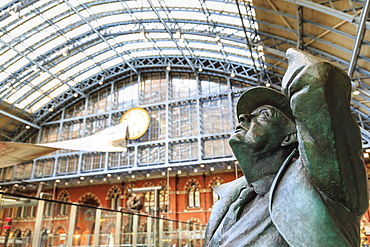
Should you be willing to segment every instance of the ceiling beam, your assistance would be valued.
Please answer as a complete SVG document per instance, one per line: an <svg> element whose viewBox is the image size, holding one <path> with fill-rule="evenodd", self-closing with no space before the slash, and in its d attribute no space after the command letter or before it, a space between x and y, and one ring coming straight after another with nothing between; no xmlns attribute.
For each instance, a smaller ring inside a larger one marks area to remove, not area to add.
<svg viewBox="0 0 370 247"><path fill-rule="evenodd" d="M11 13L9 12L13 11L19 14L21 10L25 8L38 1L40 0L22 0L24 1L19 1L19 2L15 4L11 3L7 6L11 6L7 8L9 9L4 8L0 10L3 14L0 17L0 21L2 21L11 16Z"/></svg>
<svg viewBox="0 0 370 247"><path fill-rule="evenodd" d="M137 75L139 74L135 67L131 64L115 49L109 42L97 29L92 26L88 20L84 17L82 15L69 1L63 1L83 20L83 22L86 24L109 46L111 50L115 52L117 56L121 58Z"/></svg>
<svg viewBox="0 0 370 247"><path fill-rule="evenodd" d="M168 26L164 21L160 15L158 11L153 4L151 0L147 0L150 5L152 9L155 13L162 24L165 28L165 29L170 36L172 40L175 44L178 49L179 49L182 55L186 60L193 71L194 72L196 72L196 70L193 64L185 54L182 48L178 43Z"/></svg>
<svg viewBox="0 0 370 247"><path fill-rule="evenodd" d="M363 8L361 15L360 23L357 30L357 35L354 44L353 51L351 55L350 62L349 60L348 73L349 77L352 78L355 66L356 66L358 57L359 56L366 29L366 23L369 15L370 5L370 1L368 0L367 0Z"/></svg>
<svg viewBox="0 0 370 247"><path fill-rule="evenodd" d="M303 24L303 8L305 7L298 5L296 5L296 20L297 38L297 44L296 48L299 49L303 50L304 48L303 37L304 33Z"/></svg>
<svg viewBox="0 0 370 247"><path fill-rule="evenodd" d="M321 12L346 21L353 24L358 25L359 25L360 21L360 18L343 12L339 10L334 9L320 4L305 0L284 0L284 1L299 5L305 7ZM370 22L366 22L366 28L370 30Z"/></svg>
<svg viewBox="0 0 370 247"><path fill-rule="evenodd" d="M9 113L2 110L0 110L0 114L2 114L18 121L24 123L37 129L41 129L41 127L30 122L14 115Z"/></svg>
<svg viewBox="0 0 370 247"><path fill-rule="evenodd" d="M0 38L0 43L12 50L21 56L26 59L30 62L35 65L43 71L47 73L54 78L58 80L69 87L72 90L85 97L86 97L86 95L77 89L72 87L68 83L61 79L53 73L37 62L30 58L28 56L14 48L14 47L1 39ZM45 97L46 96L48 95L44 93Z"/></svg>
<svg viewBox="0 0 370 247"><path fill-rule="evenodd" d="M236 0L236 4L241 24L242 25L246 43L248 47L250 54L251 60L252 58L254 72L258 75L258 80L260 84L264 78L266 73L265 74L264 64L261 63L262 60L258 60L260 68L263 73L263 75L259 74L253 54L254 50L258 55L258 51L255 50L257 49L253 49L253 47L251 43L251 40L249 39L245 24L244 25L244 20L238 0ZM252 29L256 35L257 38L257 32L254 28L252 23L255 22L253 18L252 22L251 19L254 16L251 14L250 7L249 9L247 8L251 6L246 7L245 4L247 14L244 16L248 19L251 31ZM253 45L258 45L254 39L255 44ZM259 37L257 41L258 42L259 42ZM251 34L251 33L252 32L248 33Z"/></svg>

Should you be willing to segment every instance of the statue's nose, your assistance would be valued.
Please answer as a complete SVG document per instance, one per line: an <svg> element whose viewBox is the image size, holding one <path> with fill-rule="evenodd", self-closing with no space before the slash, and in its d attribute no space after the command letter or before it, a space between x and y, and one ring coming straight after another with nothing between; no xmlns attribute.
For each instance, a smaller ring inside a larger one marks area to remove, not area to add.
<svg viewBox="0 0 370 247"><path fill-rule="evenodd" d="M251 120L251 115L249 114L242 114L240 115L239 116L239 122L250 122Z"/></svg>

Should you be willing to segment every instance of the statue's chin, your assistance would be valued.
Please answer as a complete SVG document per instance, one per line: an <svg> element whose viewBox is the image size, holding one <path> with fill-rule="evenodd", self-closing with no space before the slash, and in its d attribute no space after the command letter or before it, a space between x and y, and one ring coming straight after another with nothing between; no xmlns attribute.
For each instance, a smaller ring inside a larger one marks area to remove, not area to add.
<svg viewBox="0 0 370 247"><path fill-rule="evenodd" d="M232 148L233 143L234 144L242 143L241 142L241 136L237 134L232 135L229 139L229 143Z"/></svg>

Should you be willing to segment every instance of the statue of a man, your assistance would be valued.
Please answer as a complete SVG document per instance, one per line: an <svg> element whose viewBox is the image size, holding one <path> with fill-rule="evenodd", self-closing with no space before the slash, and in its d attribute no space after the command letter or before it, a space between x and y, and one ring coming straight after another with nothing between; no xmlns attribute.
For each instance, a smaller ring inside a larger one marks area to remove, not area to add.
<svg viewBox="0 0 370 247"><path fill-rule="evenodd" d="M141 210L143 206L142 197L135 193L131 193L129 196L129 197L126 204L127 208L126 210L129 212L136 213L137 213Z"/></svg>
<svg viewBox="0 0 370 247"><path fill-rule="evenodd" d="M360 131L351 114L349 104L351 89L351 83L344 71L329 63L297 49L287 50L288 68L282 82L282 94L272 89L264 87L252 87L241 96L237 104L239 123L229 142L245 176L231 182L217 187L216 192L221 198L214 206L206 231L206 246L269 246L359 246L359 224L361 216L368 209L367 181L366 172L362 159Z"/></svg>

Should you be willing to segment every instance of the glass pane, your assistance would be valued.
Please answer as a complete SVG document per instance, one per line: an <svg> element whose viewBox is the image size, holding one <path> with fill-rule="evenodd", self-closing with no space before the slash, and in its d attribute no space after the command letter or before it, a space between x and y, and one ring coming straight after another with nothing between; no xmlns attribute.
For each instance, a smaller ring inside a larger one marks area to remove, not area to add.
<svg viewBox="0 0 370 247"><path fill-rule="evenodd" d="M171 73L170 76L170 80L171 92L170 99L180 99L184 98L193 97L197 94L197 82L195 78L195 75L186 73Z"/></svg>
<svg viewBox="0 0 370 247"><path fill-rule="evenodd" d="M100 246L119 246L115 244L115 240L114 236L116 231L121 230L118 228L117 230L116 225L116 216L117 216L116 212L108 211L102 211L101 213L100 224L99 245Z"/></svg>
<svg viewBox="0 0 370 247"><path fill-rule="evenodd" d="M65 116L65 118L80 117L82 117L84 113L85 105L85 101L83 100L80 101L74 104L70 107L66 109Z"/></svg>
<svg viewBox="0 0 370 247"><path fill-rule="evenodd" d="M15 166L14 167L14 179L16 180L29 179L31 176L32 171L32 167L33 163L31 162L23 164L19 164Z"/></svg>
<svg viewBox="0 0 370 247"><path fill-rule="evenodd" d="M201 115L203 118L203 134L217 133L228 132L232 130L233 128L231 121L230 111L228 98L226 97L211 97L213 98L203 100L201 104L202 113Z"/></svg>
<svg viewBox="0 0 370 247"><path fill-rule="evenodd" d="M109 152L108 155L109 155L108 166L110 168L119 168L128 166L132 166L134 163L134 148L128 148L127 152Z"/></svg>
<svg viewBox="0 0 370 247"><path fill-rule="evenodd" d="M127 109L132 107L137 104L138 100L138 89L137 78L138 77L134 76L129 79L116 83L115 83L113 99L112 98L113 104L113 108L114 110L121 109Z"/></svg>
<svg viewBox="0 0 370 247"><path fill-rule="evenodd" d="M192 140L194 141L187 142L171 143L170 145L171 149L170 154L170 161L185 161L196 160L198 157L198 144L197 140Z"/></svg>
<svg viewBox="0 0 370 247"><path fill-rule="evenodd" d="M57 170L57 174L66 174L70 173L77 172L79 157L80 156L67 156L63 157L59 157L58 160Z"/></svg>
<svg viewBox="0 0 370 247"><path fill-rule="evenodd" d="M110 87L107 87L93 94L89 97L87 110L87 114L105 113L106 112L110 110L110 101L111 103L110 94Z"/></svg>
<svg viewBox="0 0 370 247"><path fill-rule="evenodd" d="M41 135L40 142L42 143L46 143L55 142L58 140L59 126L60 125L47 125L43 127L41 131Z"/></svg>
<svg viewBox="0 0 370 247"><path fill-rule="evenodd" d="M140 90L140 96L141 102L142 104L146 104L160 102L164 101L166 97L166 78L165 73L161 72L163 73L146 73L142 75L142 81L139 88Z"/></svg>
<svg viewBox="0 0 370 247"><path fill-rule="evenodd" d="M80 138L82 137L83 129L83 125L82 120L79 120L75 121L65 122L63 123L62 132L60 137L60 141L62 141Z"/></svg>
<svg viewBox="0 0 370 247"><path fill-rule="evenodd" d="M43 159L41 160L37 160L36 163L35 176L38 177L48 177L52 175L53 174L55 159Z"/></svg>
<svg viewBox="0 0 370 247"><path fill-rule="evenodd" d="M95 241L94 237L95 229L95 221L96 213L97 209L95 208L83 207L81 206L77 208L77 210L75 226L73 242L73 246L93 246Z"/></svg>
<svg viewBox="0 0 370 247"><path fill-rule="evenodd" d="M192 101L188 101L184 102L180 102L177 104L172 104L170 107L170 124L169 122L170 137L174 138L188 136L192 136L198 134L197 121L197 107L196 102Z"/></svg>
<svg viewBox="0 0 370 247"><path fill-rule="evenodd" d="M202 95L214 94L218 93L227 92L228 88L227 82L226 78L221 78L219 77L202 75L199 79L200 81L201 87L201 91Z"/></svg>
<svg viewBox="0 0 370 247"><path fill-rule="evenodd" d="M203 146L204 144L203 151L204 149L203 158L206 159L211 159L224 157L228 157L232 156L232 151L228 143L229 136L222 136L224 137L216 138L203 139Z"/></svg>
<svg viewBox="0 0 370 247"><path fill-rule="evenodd" d="M106 115L102 115L104 116L100 116L92 118L88 118L86 121L85 128L85 132L84 136L86 137L92 135L93 135L107 128L108 126L108 116Z"/></svg>
<svg viewBox="0 0 370 247"><path fill-rule="evenodd" d="M104 168L105 160L106 153L89 153L87 154L83 154L82 163L82 170L85 171L100 169Z"/></svg>
<svg viewBox="0 0 370 247"><path fill-rule="evenodd" d="M163 107L161 104L161 106L153 108L148 109L148 112L150 116L150 123L149 127L147 131L142 137L138 139L139 142L148 141L154 141L164 139L166 135L166 112L164 104Z"/></svg>
<svg viewBox="0 0 370 247"><path fill-rule="evenodd" d="M139 158L138 163L141 164L160 163L164 162L165 160L165 148L164 144L156 144L158 145L146 146L141 146L138 148L141 155L137 158Z"/></svg>

